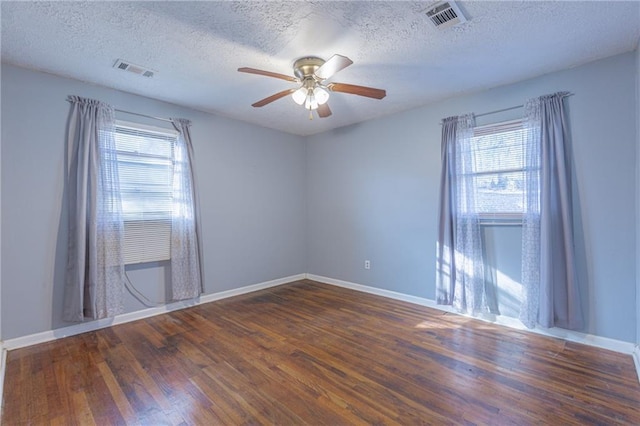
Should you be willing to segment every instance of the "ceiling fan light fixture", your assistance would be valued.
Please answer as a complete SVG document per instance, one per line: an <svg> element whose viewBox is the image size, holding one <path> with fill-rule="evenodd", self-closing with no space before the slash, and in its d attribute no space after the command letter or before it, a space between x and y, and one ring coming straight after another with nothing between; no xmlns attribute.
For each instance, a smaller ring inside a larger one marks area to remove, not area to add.
<svg viewBox="0 0 640 426"><path fill-rule="evenodd" d="M299 105L303 105L305 102L307 98L308 90L306 87L302 86L294 92L291 95L295 103Z"/></svg>
<svg viewBox="0 0 640 426"><path fill-rule="evenodd" d="M323 87L318 85L314 88L313 93L314 96L318 104L318 105L322 105L326 103L328 101L329 97L329 92Z"/></svg>
<svg viewBox="0 0 640 426"><path fill-rule="evenodd" d="M318 108L319 104L316 98L312 89L309 89L308 94L306 98L305 105L305 109L310 110L315 110Z"/></svg>

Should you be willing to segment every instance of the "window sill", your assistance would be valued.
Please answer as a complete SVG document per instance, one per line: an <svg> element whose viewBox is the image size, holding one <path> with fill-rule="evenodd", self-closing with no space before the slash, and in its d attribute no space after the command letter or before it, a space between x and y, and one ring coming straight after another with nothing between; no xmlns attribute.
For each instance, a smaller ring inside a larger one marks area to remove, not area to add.
<svg viewBox="0 0 640 426"><path fill-rule="evenodd" d="M496 214L494 215L480 215L479 217L481 226L522 226L522 214Z"/></svg>

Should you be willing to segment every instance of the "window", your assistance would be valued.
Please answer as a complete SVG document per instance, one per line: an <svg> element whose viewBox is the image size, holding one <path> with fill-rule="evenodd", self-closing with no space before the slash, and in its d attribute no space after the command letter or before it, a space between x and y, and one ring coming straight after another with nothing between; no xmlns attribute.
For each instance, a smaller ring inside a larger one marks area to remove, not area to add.
<svg viewBox="0 0 640 426"><path fill-rule="evenodd" d="M149 127L121 122L117 122L115 139L117 154L124 226L124 240L123 255L125 264L170 260L170 245L173 191L173 166L174 149L177 133L168 130Z"/></svg>
<svg viewBox="0 0 640 426"><path fill-rule="evenodd" d="M517 221L521 220L524 207L524 142L525 132L521 120L517 120L484 126L476 127L471 142L471 148L473 155L473 186L475 190L475 199L476 211L480 216L481 220Z"/></svg>

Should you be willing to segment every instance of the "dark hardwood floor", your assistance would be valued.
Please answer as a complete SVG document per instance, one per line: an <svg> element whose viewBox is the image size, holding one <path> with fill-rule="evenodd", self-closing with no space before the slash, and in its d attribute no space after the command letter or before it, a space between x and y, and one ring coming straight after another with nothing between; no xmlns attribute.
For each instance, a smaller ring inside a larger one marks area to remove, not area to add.
<svg viewBox="0 0 640 426"><path fill-rule="evenodd" d="M397 424L467 424L640 425L640 385L630 356L514 330L415 305L309 281L302 281L10 352L7 359L2 424L114 424L169 425L266 424L292 425Z"/></svg>

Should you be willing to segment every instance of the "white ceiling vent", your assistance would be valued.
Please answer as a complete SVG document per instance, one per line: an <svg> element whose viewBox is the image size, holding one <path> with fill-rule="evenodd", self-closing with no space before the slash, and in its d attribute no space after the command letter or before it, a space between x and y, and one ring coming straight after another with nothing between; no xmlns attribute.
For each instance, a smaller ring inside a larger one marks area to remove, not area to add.
<svg viewBox="0 0 640 426"><path fill-rule="evenodd" d="M459 25L468 21L454 1L447 1L445 2L440 2L433 6L425 12L434 26L439 29L443 29L452 26Z"/></svg>
<svg viewBox="0 0 640 426"><path fill-rule="evenodd" d="M117 69L130 72L146 77L153 77L156 72L148 68L133 64L131 62L120 59L118 59L115 63L113 67Z"/></svg>

